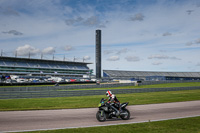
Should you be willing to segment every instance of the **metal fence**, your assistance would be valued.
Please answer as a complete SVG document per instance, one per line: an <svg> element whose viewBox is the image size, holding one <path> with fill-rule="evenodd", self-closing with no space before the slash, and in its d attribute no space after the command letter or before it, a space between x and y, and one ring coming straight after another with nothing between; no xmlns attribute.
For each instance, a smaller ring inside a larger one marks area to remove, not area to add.
<svg viewBox="0 0 200 133"><path fill-rule="evenodd" d="M79 89L96 88L103 88L120 87L129 86L133 86L136 84L134 83L120 83L122 84L116 83L110 83L106 84L102 84L98 85L94 84L89 84L73 85L57 86L45 86L33 87L35 86L29 87L26 86L22 87L23 86L17 87L11 87L5 86L0 88L0 92L11 91L51 91L64 90L75 89ZM200 81L186 81L170 80L168 81L142 81L142 82L138 84L141 85L150 85L155 84L172 83L177 83L194 82L200 82Z"/></svg>
<svg viewBox="0 0 200 133"><path fill-rule="evenodd" d="M141 85L147 85L158 84L171 83L181 83L194 82L200 82L200 80L165 80L163 81L143 81L142 80Z"/></svg>
<svg viewBox="0 0 200 133"><path fill-rule="evenodd" d="M0 99L7 99L24 98L38 98L55 97L64 97L77 96L81 96L98 95L105 95L106 90L70 90L68 91L9 91L1 92L0 95ZM153 92L168 91L172 91L189 90L195 90L200 89L200 85L199 87L183 87L165 88L150 88L132 89L113 89L112 92L116 94L136 93Z"/></svg>
<svg viewBox="0 0 200 133"><path fill-rule="evenodd" d="M25 98L36 98L55 97L62 97L79 96L98 95L104 95L107 89L103 90L98 89L94 90L82 90L81 89L90 88L108 88L115 87L132 86L135 84L133 83L128 83L124 84L108 84L94 85L96 84L90 85L77 85L57 86L53 86L33 87L8 87L0 88L0 99L6 99ZM130 89L112 89L112 91L116 94L134 93L151 92L166 91L170 91L189 90L200 89L200 86L196 87L183 87L163 88L150 88ZM146 81L138 84L141 85L158 84L165 83L173 83L182 82L180 81ZM73 89L79 89L81 90L72 90ZM192 82L196 82L198 81L194 81Z"/></svg>
<svg viewBox="0 0 200 133"><path fill-rule="evenodd" d="M105 88L120 87L129 86L133 86L136 84L132 83L128 83L124 84L114 83L116 84L104 84L98 85L94 84L80 85L74 85L58 86L47 86L33 87L35 86L31 87L25 87L27 86L23 87L2 87L0 88L0 92L11 91L53 91L62 90L77 89L81 89L96 88Z"/></svg>

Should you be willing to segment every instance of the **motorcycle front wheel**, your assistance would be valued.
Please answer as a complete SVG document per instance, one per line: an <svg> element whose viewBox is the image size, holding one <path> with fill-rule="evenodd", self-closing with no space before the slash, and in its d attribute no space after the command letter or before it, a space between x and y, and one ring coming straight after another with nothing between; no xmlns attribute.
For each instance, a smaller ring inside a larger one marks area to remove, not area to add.
<svg viewBox="0 0 200 133"><path fill-rule="evenodd" d="M104 111L97 111L96 116L96 117L98 121L103 122L106 120L106 116Z"/></svg>

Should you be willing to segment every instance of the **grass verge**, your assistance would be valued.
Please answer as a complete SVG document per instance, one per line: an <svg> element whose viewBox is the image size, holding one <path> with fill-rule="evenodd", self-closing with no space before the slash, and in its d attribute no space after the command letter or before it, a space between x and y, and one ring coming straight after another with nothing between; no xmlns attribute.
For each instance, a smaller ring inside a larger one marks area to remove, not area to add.
<svg viewBox="0 0 200 133"><path fill-rule="evenodd" d="M186 83L174 83L158 84L149 85L133 86L128 86L118 87L98 88L87 88L83 89L85 88L81 89L67 89L68 90L102 90L109 89L107 90L118 89L131 89L146 88L159 88L174 87L189 87L200 86L200 82L188 82ZM66 89L61 89L58 90L61 91L66 91Z"/></svg>
<svg viewBox="0 0 200 133"><path fill-rule="evenodd" d="M157 84L149 85L133 86L128 86L118 87L102 88L87 88L83 89L85 88L81 89L58 89L59 91L74 90L98 90L113 89L132 89L137 88L135 89L140 88L159 88L174 87L187 87L200 86L200 82L188 82L184 83L173 83ZM39 87L51 86L55 86L53 85L28 85L26 86L0 86L0 90L1 88L14 87L38 87L39 90ZM66 86L66 87L70 85L79 85L77 84L62 84L59 86Z"/></svg>
<svg viewBox="0 0 200 133"><path fill-rule="evenodd" d="M101 98L105 97L105 95L99 95L95 96L86 96L70 97L66 97L46 98L41 98L21 99L4 99L0 100L0 111L5 111L24 110L32 110L53 109L59 109L80 108L84 108L97 107L98 104ZM139 93L121 94L117 94L118 99L122 102L129 102L129 105L151 104L156 103L161 103L176 102L187 101L200 100L200 90L187 90L185 91L177 91L159 92Z"/></svg>
<svg viewBox="0 0 200 133"><path fill-rule="evenodd" d="M168 120L155 122L151 122L132 124L121 125L109 126L98 127L82 128L68 129L52 130L44 131L26 132L29 133L95 133L114 133L132 133L130 132L139 133L181 133L200 133L200 117L194 117L190 118L186 118L173 120Z"/></svg>

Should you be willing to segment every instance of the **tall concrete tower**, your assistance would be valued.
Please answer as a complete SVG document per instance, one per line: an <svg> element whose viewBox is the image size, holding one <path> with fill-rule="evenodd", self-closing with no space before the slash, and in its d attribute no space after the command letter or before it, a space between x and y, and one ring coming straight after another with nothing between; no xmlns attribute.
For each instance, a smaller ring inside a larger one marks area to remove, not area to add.
<svg viewBox="0 0 200 133"><path fill-rule="evenodd" d="M96 79L99 80L101 79L101 30L96 30Z"/></svg>

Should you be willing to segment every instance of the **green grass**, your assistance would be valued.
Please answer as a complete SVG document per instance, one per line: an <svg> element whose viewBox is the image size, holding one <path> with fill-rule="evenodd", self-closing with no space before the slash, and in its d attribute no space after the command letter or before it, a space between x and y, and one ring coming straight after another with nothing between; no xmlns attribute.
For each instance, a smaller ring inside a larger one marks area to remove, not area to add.
<svg viewBox="0 0 200 133"><path fill-rule="evenodd" d="M121 125L109 126L97 127L83 128L67 129L53 130L43 131L27 132L30 133L200 133L200 117L194 117L190 118L186 118L173 120L168 120L155 122L151 122L132 124Z"/></svg>
<svg viewBox="0 0 200 133"><path fill-rule="evenodd" d="M103 96L105 99L105 95L98 95L96 96L86 96L70 97L66 97L46 98L40 98L20 99L4 99L0 100L0 111L23 110L32 110L53 109L59 109L80 108L84 108L97 107L98 103ZM117 94L118 99L122 102L129 102L129 105L151 104L156 103L161 103L176 102L187 101L200 100L200 90L187 90L185 91L177 91L159 92L139 93L121 94Z"/></svg>
<svg viewBox="0 0 200 133"><path fill-rule="evenodd" d="M118 89L132 89L136 88L134 89L143 88L159 88L174 87L187 87L200 86L200 82L189 82L187 83L173 83L159 84L149 85L133 86L128 86L118 87L98 88L93 88L77 89L66 89L69 90L102 90L109 89L107 90ZM63 89L60 89L62 90L58 90L61 91L67 91Z"/></svg>
<svg viewBox="0 0 200 133"><path fill-rule="evenodd" d="M200 82L188 82L184 83L173 83L159 84L150 85L138 86L141 87L150 88L153 87L151 88L158 87L162 88L165 87L189 87L196 86L200 86Z"/></svg>
<svg viewBox="0 0 200 133"><path fill-rule="evenodd" d="M159 84L149 85L133 86L128 86L118 87L98 88L93 88L77 89L66 89L69 90L96 90L111 89L125 89L140 88L159 88L174 87L185 87L200 86L200 82L188 82L186 83L173 83ZM51 86L55 86L53 85L28 85L26 86L0 86L0 90L2 88L10 87L8 88L13 87L38 87ZM59 86L66 86L66 87L70 85L79 85L77 84L62 84ZM63 90L66 91L65 89L60 89L59 91Z"/></svg>

